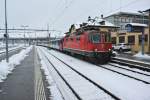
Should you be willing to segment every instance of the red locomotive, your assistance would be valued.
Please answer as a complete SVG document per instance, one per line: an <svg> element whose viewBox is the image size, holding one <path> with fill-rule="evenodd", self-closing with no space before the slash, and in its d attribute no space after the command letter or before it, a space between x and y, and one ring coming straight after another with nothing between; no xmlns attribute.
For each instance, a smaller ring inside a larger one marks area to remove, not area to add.
<svg viewBox="0 0 150 100"><path fill-rule="evenodd" d="M87 59L93 60L97 62L97 61L101 63L107 62L111 59L112 53L111 33L110 30L108 31L102 31L100 28L100 26L92 25L84 25L86 26L82 26L74 31L74 26L71 27L70 32L65 33L66 35L65 37L59 40L53 40L51 46L52 47L56 49L56 47L54 47L54 44L57 45L55 44L59 45L59 49L57 46L57 49L61 50L61 51L76 55L79 55L86 58ZM101 26L105 28L107 27L105 26Z"/></svg>

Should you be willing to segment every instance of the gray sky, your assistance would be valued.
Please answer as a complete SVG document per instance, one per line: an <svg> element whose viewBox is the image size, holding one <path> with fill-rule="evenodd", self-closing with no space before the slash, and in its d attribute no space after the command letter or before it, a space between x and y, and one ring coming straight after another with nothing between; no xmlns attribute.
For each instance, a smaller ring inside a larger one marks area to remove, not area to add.
<svg viewBox="0 0 150 100"><path fill-rule="evenodd" d="M106 16L116 12L121 11L137 12L139 10L144 10L150 8L150 0L7 0L8 6L7 13L8 11L8 24L9 28L15 27L19 27L18 28L22 25L28 25L30 29L31 28L46 28L48 23L51 29L61 30L63 32L68 31L69 26L74 23L81 22L87 20L88 16L93 16L91 17L99 16L103 13L105 17ZM0 0L0 28L4 28L4 0Z"/></svg>

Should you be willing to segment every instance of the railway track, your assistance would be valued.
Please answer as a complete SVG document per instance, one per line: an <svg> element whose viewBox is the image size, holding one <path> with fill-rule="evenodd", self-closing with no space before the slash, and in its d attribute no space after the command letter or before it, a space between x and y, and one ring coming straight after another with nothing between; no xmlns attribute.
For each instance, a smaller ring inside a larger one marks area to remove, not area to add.
<svg viewBox="0 0 150 100"><path fill-rule="evenodd" d="M48 56L50 52L53 56L58 55L56 57L69 65L74 69L78 71L80 73L84 75L96 83L101 85L101 86L105 87L105 89L109 91L114 94L115 94L116 97L119 97L119 99L124 99L131 98L135 97L135 96L130 95L129 97L128 94L129 93L134 94L134 90L131 89L133 88L137 88L137 90L141 91L141 87L143 87L142 90L145 91L147 90L149 85L150 79L149 77L150 73L148 72L137 69L134 70L134 68L130 68L123 66L118 66L119 68L113 66L111 67L119 69L125 72L123 73L122 72L118 71L121 72L119 73L116 72L114 72L118 70L112 71L110 71L115 69L107 70L109 69L99 68L99 65L88 64L87 62L83 61L80 60L73 57L69 57L68 55L68 59L62 59L67 57L67 54L65 57L65 54L62 54L59 52L51 50L53 51L47 51L45 47L45 52L46 50L48 54L46 55ZM107 87L111 84L107 84L110 82L110 83L115 85L117 84L114 84L118 82L128 88L126 89L130 91L129 92L125 90L122 90L122 86L121 88L116 86L111 88L115 89L113 90ZM101 75L106 76L107 79L108 74L110 76L108 80L102 78ZM76 66L77 62L79 63L83 63L83 64L83 66L80 67L79 65L82 65L82 64L77 65ZM116 64L112 63L110 63L106 65L109 66L111 66L111 64L117 66ZM136 95L136 96L136 98L140 98L143 96ZM93 77L93 75L95 75L98 77ZM123 91L118 91L118 89L120 89ZM117 89L118 92L114 91ZM127 79L128 81L126 85L126 83ZM121 93L123 95L118 95ZM125 93L126 94L125 98L124 97ZM122 92L125 91L126 91L126 93ZM85 71L89 71L88 73ZM101 65L104 67L106 66ZM130 74L127 74L129 73L130 71ZM114 80L114 82L111 81ZM143 94L139 94L142 95L144 95ZM56 59L55 56L54 58ZM71 62L73 61L74 63ZM147 88L144 87L146 86ZM122 68L120 67L124 67ZM127 71L128 73L126 73ZM100 75L100 79L99 77ZM143 93L145 94L147 93ZM85 64L85 67L84 65ZM141 78L142 77L144 78ZM117 80L119 81L116 81ZM136 85L137 84L139 85Z"/></svg>
<svg viewBox="0 0 150 100"><path fill-rule="evenodd" d="M140 61L130 60L122 58L117 57L113 57L111 61L113 63L117 63L118 64L127 66L131 68L135 68L145 71L150 72L150 63L148 63Z"/></svg>
<svg viewBox="0 0 150 100"><path fill-rule="evenodd" d="M56 60L57 58L57 61L64 65L65 65L66 69L69 69L70 74L71 73L75 73L76 74L76 78L79 77L80 77L80 81L82 77L82 81L83 80L86 82L84 83L87 87L87 84L90 84L88 88L90 88L90 85L94 86L95 88L102 92L103 92L109 96L113 99L118 100L120 100L120 98L116 96L112 93L104 88L105 87L100 86L100 84L98 84L92 80L90 79L89 78L78 71L71 66L66 63L54 55L48 52L48 54L55 58ZM72 92L77 98L79 100L86 99L82 97L81 94L79 94L76 90L78 89L74 89L67 80L65 76L62 75L65 75L61 73L59 69L60 68L55 67L57 66L53 64L52 61L49 60L48 55L47 57L45 53L44 55L48 62L52 65L55 70L65 83L70 89ZM44 53L42 50L41 51Z"/></svg>
<svg viewBox="0 0 150 100"><path fill-rule="evenodd" d="M102 65L97 65L97 66L113 72L120 74L127 77L131 78L135 80L140 81L146 84L150 84L150 79L149 81L150 74L146 74L141 72L130 69L123 67L125 68L118 66L120 65L116 66L118 65L114 65L110 63L107 65L111 65L108 67L105 66L105 67ZM118 64L119 61L119 64L125 65L130 67L133 68L137 68L141 70L148 71L149 73L150 69L149 67L143 67L142 65L146 66L150 66L150 65L142 63L139 64L141 65L137 65L136 63L136 66L133 62L129 61L131 62L128 62L121 59L121 62L120 59L114 58L113 59L111 62L113 62L114 64L114 62ZM117 71L118 70L112 69L111 68L111 67L115 67L126 71L126 73ZM127 71L131 72L133 72L129 74ZM141 77L143 78L138 78Z"/></svg>
<svg viewBox="0 0 150 100"><path fill-rule="evenodd" d="M150 84L150 75L148 74L146 74L135 71L123 68L122 68L119 66L117 66L112 64L109 64L105 65L99 65L97 66L105 69L119 74L130 78L135 80L140 81L146 84Z"/></svg>
<svg viewBox="0 0 150 100"><path fill-rule="evenodd" d="M121 66L117 64L117 65L114 63L111 63L107 64L121 69L122 69L132 72L136 73L147 76L150 76L150 74L146 73L148 72L143 72L142 70L142 72L139 70L134 69L130 68L129 68L126 66Z"/></svg>
<svg viewBox="0 0 150 100"><path fill-rule="evenodd" d="M9 57L15 54L16 54L21 51L24 47L17 47L19 48L15 48L9 49L8 54ZM4 60L5 59L6 59L5 53L7 52L3 51L3 53L1 50L0 55L0 61Z"/></svg>

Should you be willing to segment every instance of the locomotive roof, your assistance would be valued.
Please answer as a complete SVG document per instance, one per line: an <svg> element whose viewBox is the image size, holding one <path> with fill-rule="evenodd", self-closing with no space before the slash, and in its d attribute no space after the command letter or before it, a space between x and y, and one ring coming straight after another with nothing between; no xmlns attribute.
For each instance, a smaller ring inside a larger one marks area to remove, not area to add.
<svg viewBox="0 0 150 100"><path fill-rule="evenodd" d="M98 30L103 27L108 27L108 26L102 26L98 25L100 26L96 25L98 26L92 25L86 25L88 26L81 27L78 29L77 30L77 31L82 30ZM110 25L109 28L119 28L117 27L110 27Z"/></svg>
<svg viewBox="0 0 150 100"><path fill-rule="evenodd" d="M103 19L97 17L93 19L91 19L91 18L87 20L88 21L81 23L77 23L70 26L72 27L68 30L71 32L67 32L65 33L67 37L68 36L72 33L74 32L78 32L81 31L81 32L91 30L96 30L97 31L98 30L99 32L100 28L109 28L107 29L112 28L118 28L120 27L116 26L113 24Z"/></svg>
<svg viewBox="0 0 150 100"><path fill-rule="evenodd" d="M80 30L81 28L84 29L89 29L93 28L94 29L107 27L110 28L119 28L119 27L103 19L99 18L94 18L96 19L91 19L86 22L82 23L78 24L80 23L76 24L74 24L76 30Z"/></svg>

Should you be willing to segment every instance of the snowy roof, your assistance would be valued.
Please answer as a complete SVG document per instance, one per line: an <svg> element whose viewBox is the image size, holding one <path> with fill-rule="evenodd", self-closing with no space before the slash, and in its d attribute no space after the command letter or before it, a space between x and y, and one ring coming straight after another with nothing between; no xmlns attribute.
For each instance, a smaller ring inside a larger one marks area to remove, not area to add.
<svg viewBox="0 0 150 100"><path fill-rule="evenodd" d="M117 26L116 26L113 24L103 19L96 17L96 18L88 20L88 21L81 23L73 24L75 25L75 29L78 29L82 26L80 25L87 26L95 26L102 27L100 26L105 27L119 27Z"/></svg>
<svg viewBox="0 0 150 100"><path fill-rule="evenodd" d="M126 25L139 26L143 27L147 27L147 25L146 24L136 23L130 23L126 24Z"/></svg>
<svg viewBox="0 0 150 100"><path fill-rule="evenodd" d="M105 20L101 19L98 19L93 22L91 21L88 21L88 25L103 26L106 26L115 27L115 25Z"/></svg>
<svg viewBox="0 0 150 100"><path fill-rule="evenodd" d="M115 13L105 17L106 18L113 16L115 16L118 15L116 16L121 15L128 15L139 16L143 16L141 13L129 12L119 12ZM149 16L145 14L144 16L145 16Z"/></svg>
<svg viewBox="0 0 150 100"><path fill-rule="evenodd" d="M77 24L74 24L76 29L80 28L80 23L75 23Z"/></svg>

